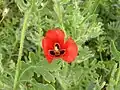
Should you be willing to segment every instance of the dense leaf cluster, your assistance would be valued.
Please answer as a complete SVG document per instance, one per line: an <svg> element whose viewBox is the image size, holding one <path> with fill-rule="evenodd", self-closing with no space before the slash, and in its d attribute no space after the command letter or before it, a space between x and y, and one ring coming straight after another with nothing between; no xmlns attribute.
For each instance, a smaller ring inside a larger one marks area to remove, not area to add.
<svg viewBox="0 0 120 90"><path fill-rule="evenodd" d="M17 90L119 90L120 86L120 46L119 48L120 43L119 38L120 40L120 0L0 0L0 90L13 90L13 86L16 75L15 73L17 65L17 60L20 46L21 42L20 43L23 28L26 27L23 50L22 56L20 62L21 64L19 69L20 73L18 77L17 86ZM78 55L75 61L70 64L68 64L61 60L54 60L52 64L49 64L45 58L43 52L41 45L41 41L45 34L48 29L56 28L58 27L63 29L67 37L71 36L78 45L79 51ZM27 21L25 25L24 27L25 21Z"/></svg>

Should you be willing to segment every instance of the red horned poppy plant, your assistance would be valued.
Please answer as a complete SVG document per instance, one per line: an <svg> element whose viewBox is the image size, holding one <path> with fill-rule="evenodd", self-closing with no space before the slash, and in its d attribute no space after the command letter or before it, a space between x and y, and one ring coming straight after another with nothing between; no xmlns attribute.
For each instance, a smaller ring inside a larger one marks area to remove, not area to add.
<svg viewBox="0 0 120 90"><path fill-rule="evenodd" d="M60 29L55 29L51 30L48 30L45 35L45 36L42 41L42 46L44 53L45 56L49 63L51 63L53 59L60 58L61 58L65 61L69 63L70 63L75 60L76 56L77 56L78 50L77 46L73 39L71 37L66 41L64 40L65 36L64 32Z"/></svg>

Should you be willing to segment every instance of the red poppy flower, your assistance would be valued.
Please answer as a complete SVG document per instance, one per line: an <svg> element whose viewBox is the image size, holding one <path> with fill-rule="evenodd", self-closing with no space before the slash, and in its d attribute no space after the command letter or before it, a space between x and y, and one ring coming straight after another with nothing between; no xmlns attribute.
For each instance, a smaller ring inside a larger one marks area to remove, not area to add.
<svg viewBox="0 0 120 90"><path fill-rule="evenodd" d="M69 63L75 60L76 55L77 57L78 50L77 46L73 39L71 38L69 38L66 42L64 41L65 35L63 31L59 29L54 29L52 30L48 30L46 34L45 35L45 36L42 41L42 46L44 53L45 56L49 63L51 63L53 59L60 58L61 58L65 61Z"/></svg>

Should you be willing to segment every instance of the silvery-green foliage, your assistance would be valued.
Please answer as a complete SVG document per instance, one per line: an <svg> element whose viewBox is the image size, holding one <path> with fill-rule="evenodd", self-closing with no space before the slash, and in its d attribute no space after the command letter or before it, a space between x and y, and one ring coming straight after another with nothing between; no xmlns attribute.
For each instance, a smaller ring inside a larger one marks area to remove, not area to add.
<svg viewBox="0 0 120 90"><path fill-rule="evenodd" d="M119 51L116 49L119 49L119 29L120 25L119 20L120 20L119 15L120 15L119 10L119 0L9 0L0 0L0 14L2 14L5 8L9 8L9 12L5 16L0 25L0 89L7 90L12 90L14 81L17 58L18 58L19 45L20 43L21 31L25 17L25 13L31 8L30 14L28 18L27 27L25 34L25 38L22 57L21 61L21 65L18 89L25 90L84 90L99 90L104 89L111 90L116 89L114 90L119 90L120 85L119 78L120 74L119 65ZM68 64L61 60L54 60L50 65L47 61L44 56L43 51L41 46L41 42L44 35L48 29L57 28L59 27L64 30L66 36L65 39L69 37L73 38L77 44L79 50L78 55L74 62ZM103 55L107 51L110 55L110 59ZM86 42L92 43L92 45L85 45ZM110 40L113 39L113 41Z"/></svg>

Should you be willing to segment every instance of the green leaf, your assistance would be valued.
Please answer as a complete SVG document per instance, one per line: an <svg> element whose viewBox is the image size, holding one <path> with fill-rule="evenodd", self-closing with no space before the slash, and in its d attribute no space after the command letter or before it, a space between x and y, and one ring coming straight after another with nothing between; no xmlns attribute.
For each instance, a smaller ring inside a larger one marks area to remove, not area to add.
<svg viewBox="0 0 120 90"><path fill-rule="evenodd" d="M23 69L21 71L21 78L20 76L21 80L30 80L33 74L33 72L35 72L39 75L42 75L45 80L50 83L51 82L55 83L55 77L51 74L53 73L49 73L55 71L56 71L60 69L60 62L59 64L60 61L59 60L53 61L54 62L50 64L46 61L48 60L40 60L40 57L35 54L36 53L30 52L29 55L29 60L31 60L27 63L24 63L23 61L22 66Z"/></svg>
<svg viewBox="0 0 120 90"><path fill-rule="evenodd" d="M116 61L120 61L120 53L116 48L113 40L111 40L111 48L110 46L111 50L110 48L112 54Z"/></svg>
<svg viewBox="0 0 120 90"><path fill-rule="evenodd" d="M13 77L12 79L10 74L10 76L7 76L7 72L6 74L1 74L0 77L0 85L1 83L0 87L1 85L0 90L12 90L13 81Z"/></svg>
<svg viewBox="0 0 120 90"><path fill-rule="evenodd" d="M40 66L49 71L56 71L60 69L61 63L60 65L60 60L54 60L52 63L48 63L46 59L38 56L38 55L32 52L30 52L29 55L29 59L31 63L31 64L37 66L35 65ZM42 59L44 60L41 60Z"/></svg>
<svg viewBox="0 0 120 90"><path fill-rule="evenodd" d="M48 84L36 83L38 82L34 81L32 83L33 87L29 90L55 90L55 89L52 85Z"/></svg>
<svg viewBox="0 0 120 90"><path fill-rule="evenodd" d="M95 84L91 81L87 87L87 90L94 90Z"/></svg>
<svg viewBox="0 0 120 90"><path fill-rule="evenodd" d="M4 69L2 65L2 61L1 63L2 58L2 54L0 52L0 73L3 73Z"/></svg>
<svg viewBox="0 0 120 90"><path fill-rule="evenodd" d="M63 4L66 4L71 1L69 0L61 0L62 5Z"/></svg>
<svg viewBox="0 0 120 90"><path fill-rule="evenodd" d="M114 87L116 83L115 82L115 76L117 69L117 62L113 67L112 72L111 70L111 75L109 81L109 83L107 87L107 90L114 90Z"/></svg>
<svg viewBox="0 0 120 90"><path fill-rule="evenodd" d="M61 62L60 64L61 60L55 60L51 63L48 63L47 60L46 61L45 59L38 64L42 65L46 70L52 71L51 72L59 70L61 66Z"/></svg>
<svg viewBox="0 0 120 90"><path fill-rule="evenodd" d="M60 84L63 89L63 90L67 90L68 88L69 85L70 87L69 81L68 83L66 78L65 80L65 77L60 75L60 74L56 72L55 75L56 78Z"/></svg>
<svg viewBox="0 0 120 90"><path fill-rule="evenodd" d="M31 52L29 52L29 58L30 62L34 65L38 63L39 62L39 58L35 53Z"/></svg>
<svg viewBox="0 0 120 90"><path fill-rule="evenodd" d="M79 51L79 55L78 58L80 58L76 60L76 62L80 63L87 60L95 55L90 51L88 47L84 47L83 49L83 47L79 47L80 53Z"/></svg>
<svg viewBox="0 0 120 90"><path fill-rule="evenodd" d="M51 82L55 83L55 78L50 72L45 69L43 68L45 67L41 67L37 66L35 69L35 71L38 75L42 75L45 80L50 83Z"/></svg>
<svg viewBox="0 0 120 90"><path fill-rule="evenodd" d="M22 67L20 75L20 80L23 81L30 81L34 73L34 66L31 65L24 62L20 62L22 63Z"/></svg>

